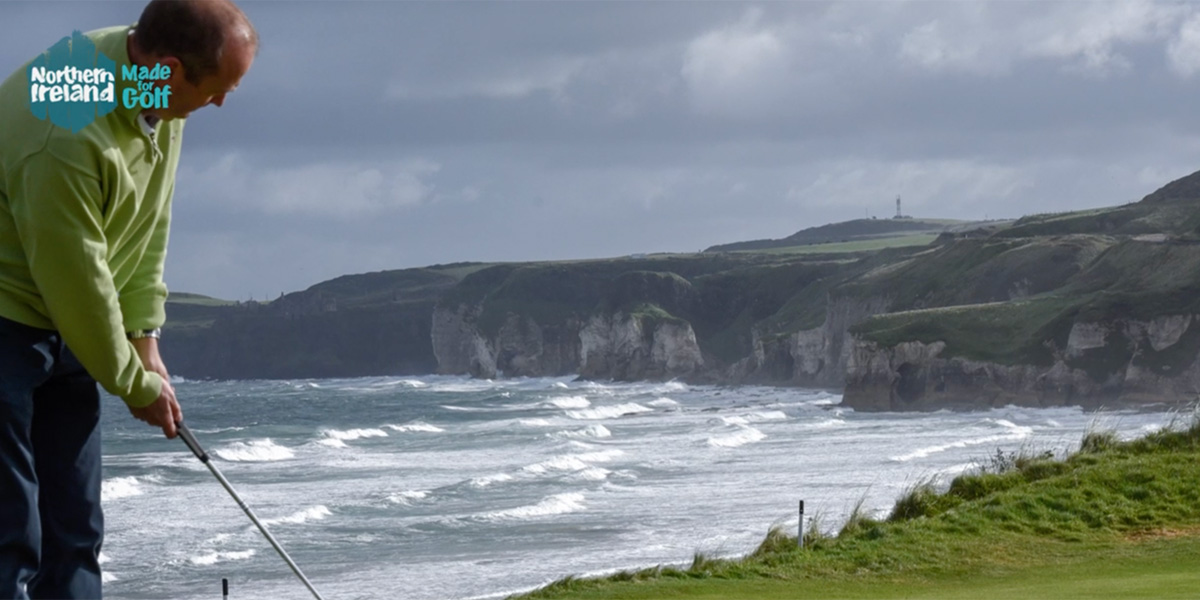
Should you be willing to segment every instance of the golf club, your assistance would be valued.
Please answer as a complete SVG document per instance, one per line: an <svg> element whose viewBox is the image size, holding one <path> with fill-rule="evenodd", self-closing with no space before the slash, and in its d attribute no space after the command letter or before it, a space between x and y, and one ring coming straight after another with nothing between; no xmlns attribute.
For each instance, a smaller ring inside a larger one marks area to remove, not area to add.
<svg viewBox="0 0 1200 600"><path fill-rule="evenodd" d="M323 598L287 553L243 500L212 462L192 433L182 422L177 422L176 426L180 437L196 457L207 466L212 473L228 492L265 537L317 600L323 600Z"/></svg>

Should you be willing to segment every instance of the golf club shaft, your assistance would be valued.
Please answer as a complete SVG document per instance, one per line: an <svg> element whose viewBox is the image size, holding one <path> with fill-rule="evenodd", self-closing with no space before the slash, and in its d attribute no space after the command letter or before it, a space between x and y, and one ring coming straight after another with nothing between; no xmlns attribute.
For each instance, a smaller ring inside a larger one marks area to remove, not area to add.
<svg viewBox="0 0 1200 600"><path fill-rule="evenodd" d="M209 457L189 429L181 422L177 422L176 426L180 436L188 447L199 460L206 465L211 472L228 492L297 576L304 584L317 600L323 600L322 597L296 564L259 519L212 462Z"/></svg>

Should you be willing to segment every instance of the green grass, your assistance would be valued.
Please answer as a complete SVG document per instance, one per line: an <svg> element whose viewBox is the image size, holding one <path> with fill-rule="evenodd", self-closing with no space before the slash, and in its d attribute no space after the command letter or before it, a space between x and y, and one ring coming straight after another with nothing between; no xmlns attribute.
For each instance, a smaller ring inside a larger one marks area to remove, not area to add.
<svg viewBox="0 0 1200 600"><path fill-rule="evenodd" d="M1200 425L1183 430L1165 430L1131 442L1120 442L1109 432L1088 433L1079 452L1061 461L1046 455L997 456L984 471L960 476L941 494L920 483L900 500L891 518L881 522L856 511L837 537L813 536L799 549L794 538L774 529L755 552L741 559L725 560L695 556L690 566L652 568L595 579L566 578L525 597L599 599L684 598L1195 598L1200 584L1200 472Z"/></svg>
<svg viewBox="0 0 1200 600"><path fill-rule="evenodd" d="M930 245L937 238L939 234L917 234L842 242L812 244L755 250L740 250L736 252L775 254L814 254L863 252L895 247L918 246Z"/></svg>

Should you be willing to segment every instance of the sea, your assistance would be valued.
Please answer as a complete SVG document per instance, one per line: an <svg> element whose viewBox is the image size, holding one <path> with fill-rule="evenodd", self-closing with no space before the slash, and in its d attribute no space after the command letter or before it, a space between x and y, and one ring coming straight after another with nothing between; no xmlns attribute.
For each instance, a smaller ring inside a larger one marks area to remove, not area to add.
<svg viewBox="0 0 1200 600"><path fill-rule="evenodd" d="M1166 408L1088 412L1075 408L1002 408L979 412L863 413L840 406L840 395L812 389L573 381L572 377L483 380L444 376L277 381L176 381L186 421L216 465L327 600L500 598L572 575L602 574L657 565L688 565L696 554L727 558L751 552L773 526L797 533L804 503L803 527L835 532L856 505L882 518L899 496L923 482L944 486L958 474L992 465L998 456L1072 452L1088 430L1112 430L1124 439L1140 436L1181 420ZM118 399L106 398L102 423L104 439L103 501L107 533L101 557L107 599L220 599L222 578L229 581L229 599L301 599L313 597L204 465L178 440L131 418Z"/></svg>

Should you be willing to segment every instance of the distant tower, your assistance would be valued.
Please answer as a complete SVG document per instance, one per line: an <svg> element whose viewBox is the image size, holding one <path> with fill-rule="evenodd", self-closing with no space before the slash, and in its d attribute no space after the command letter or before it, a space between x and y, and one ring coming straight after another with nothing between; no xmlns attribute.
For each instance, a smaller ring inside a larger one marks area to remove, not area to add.
<svg viewBox="0 0 1200 600"><path fill-rule="evenodd" d="M896 212L895 219L902 219L901 202L901 197L898 195L896 199Z"/></svg>

